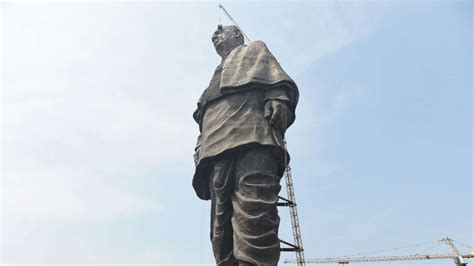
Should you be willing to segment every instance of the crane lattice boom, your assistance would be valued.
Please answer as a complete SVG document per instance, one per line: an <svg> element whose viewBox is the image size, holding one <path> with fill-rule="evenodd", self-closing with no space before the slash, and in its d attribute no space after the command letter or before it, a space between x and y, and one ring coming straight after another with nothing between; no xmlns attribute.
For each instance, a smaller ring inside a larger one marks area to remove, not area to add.
<svg viewBox="0 0 474 266"><path fill-rule="evenodd" d="M333 263L342 264L369 262L403 261L420 260L430 260L449 259L453 259L456 265L457 266L466 266L467 264L463 259L469 259L474 258L474 252L466 254L462 254L457 248L454 244L454 240L450 238L447 237L435 242L444 243L450 247L453 253L449 254L419 254L409 255L387 256L359 256L363 254L359 254L353 257L349 256L330 258L322 258L310 259L303 261L307 263L318 264L329 264ZM294 260L288 259L283 263L289 263L296 264L301 263L301 260ZM409 247L424 245L431 243L424 243L411 246ZM397 248L395 249L389 249L392 250L402 249L401 248ZM389 250L381 250L380 252ZM470 248L473 247L465 245Z"/></svg>
<svg viewBox="0 0 474 266"><path fill-rule="evenodd" d="M350 258L346 257L334 258L307 259L305 263L322 264L329 264L334 263L341 264L345 264L361 262L372 262L395 261L423 260L453 259L457 258L459 256L452 254L420 254L418 255L392 256L386 256L364 257L358 257ZM466 254L461 256L464 258L474 258L474 254ZM285 263L296 263L296 260L285 260Z"/></svg>

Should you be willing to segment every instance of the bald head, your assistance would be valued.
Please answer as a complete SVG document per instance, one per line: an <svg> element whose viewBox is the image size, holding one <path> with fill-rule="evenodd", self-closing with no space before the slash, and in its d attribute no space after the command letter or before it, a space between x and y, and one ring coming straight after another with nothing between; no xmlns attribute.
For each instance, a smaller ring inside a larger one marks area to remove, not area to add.
<svg viewBox="0 0 474 266"><path fill-rule="evenodd" d="M217 53L222 57L226 56L235 48L239 46L244 44L244 39L243 35L238 27L233 25L227 26L218 25L217 29L214 33L212 37L212 41Z"/></svg>

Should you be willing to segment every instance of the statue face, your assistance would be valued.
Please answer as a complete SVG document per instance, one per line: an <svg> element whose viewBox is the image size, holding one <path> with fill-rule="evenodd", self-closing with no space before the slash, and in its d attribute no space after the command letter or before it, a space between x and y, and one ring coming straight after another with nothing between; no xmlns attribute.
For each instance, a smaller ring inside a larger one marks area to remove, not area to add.
<svg viewBox="0 0 474 266"><path fill-rule="evenodd" d="M219 25L217 30L214 33L211 39L215 48L217 53L222 57L226 56L228 54L235 48L240 45L244 44L243 36L242 35L235 26L227 26L223 27Z"/></svg>

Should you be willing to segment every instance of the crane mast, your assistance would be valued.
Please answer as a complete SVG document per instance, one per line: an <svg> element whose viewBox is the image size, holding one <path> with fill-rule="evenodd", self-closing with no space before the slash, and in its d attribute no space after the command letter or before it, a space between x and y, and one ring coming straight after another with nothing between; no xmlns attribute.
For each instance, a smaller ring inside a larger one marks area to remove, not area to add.
<svg viewBox="0 0 474 266"><path fill-rule="evenodd" d="M287 190L288 201L293 204L289 205L291 221L295 249L296 255L296 262L298 266L302 266L305 265L305 260L300 228L297 209L296 205L296 201L293 184L291 172L291 168L288 164L285 171L286 188Z"/></svg>
<svg viewBox="0 0 474 266"><path fill-rule="evenodd" d="M455 257L453 258L457 266L465 266L468 264L464 262L463 256L456 247L453 242L453 239L449 238L450 237L446 237L442 239L441 238L440 242L443 242L449 246L452 250Z"/></svg>

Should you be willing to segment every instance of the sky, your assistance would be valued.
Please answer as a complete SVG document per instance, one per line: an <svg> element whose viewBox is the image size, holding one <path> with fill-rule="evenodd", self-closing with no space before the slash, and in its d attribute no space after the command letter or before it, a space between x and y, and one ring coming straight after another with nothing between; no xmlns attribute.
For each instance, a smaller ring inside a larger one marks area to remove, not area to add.
<svg viewBox="0 0 474 266"><path fill-rule="evenodd" d="M1 2L1 198L0 264L68 265L114 265L163 264L213 265L213 260L209 238L209 202L198 200L191 186L194 166L192 154L199 129L191 117L199 95L207 85L220 59L215 52L210 39L218 24L231 24L213 2L136 2L117 1L64 3ZM306 258L332 257L357 254L384 255L451 252L447 246L436 241L447 236L454 238L461 251L474 251L472 159L473 5L470 1L230 1L223 4L251 39L264 41L286 71L299 86L300 97L295 124L286 132ZM289 210L280 208L280 238L292 242ZM383 263L388 266L453 265L452 261L418 261L406 263ZM373 251L402 247L420 243L429 244L379 253ZM283 253L280 261L293 258L295 254Z"/></svg>

